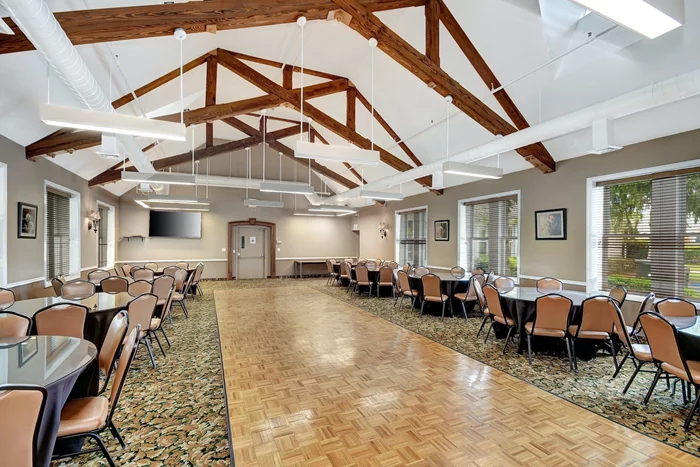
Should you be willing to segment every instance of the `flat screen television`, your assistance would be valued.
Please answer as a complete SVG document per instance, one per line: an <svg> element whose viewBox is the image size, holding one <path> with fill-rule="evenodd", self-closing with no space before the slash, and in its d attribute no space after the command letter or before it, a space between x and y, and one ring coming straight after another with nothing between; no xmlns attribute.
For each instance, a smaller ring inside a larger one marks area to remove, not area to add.
<svg viewBox="0 0 700 467"><path fill-rule="evenodd" d="M149 237L195 238L201 238L202 234L202 212L163 211L151 210L149 222Z"/></svg>

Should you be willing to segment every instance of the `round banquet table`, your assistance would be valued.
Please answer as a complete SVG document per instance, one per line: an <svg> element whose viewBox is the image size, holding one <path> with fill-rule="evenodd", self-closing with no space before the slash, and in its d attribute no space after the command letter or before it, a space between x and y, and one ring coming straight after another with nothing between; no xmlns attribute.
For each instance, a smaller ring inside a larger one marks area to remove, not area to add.
<svg viewBox="0 0 700 467"><path fill-rule="evenodd" d="M456 277L448 272L433 272L432 274L439 277L441 281L441 289L442 293L450 297L450 301L447 306L452 315L456 312L461 314L461 305L459 301L454 299L454 294L459 293L467 293L471 274L467 273L464 277ZM416 303L416 307L421 308L423 291L421 276L409 275L409 283L412 289L420 291ZM426 306L424 313L432 311L439 314L441 313L441 304L434 304L434 307Z"/></svg>
<svg viewBox="0 0 700 467"><path fill-rule="evenodd" d="M700 317L696 316L694 317L666 317L677 329L679 342L684 357L689 360L700 360Z"/></svg>
<svg viewBox="0 0 700 467"><path fill-rule="evenodd" d="M43 415L40 424L37 442L37 455L38 465L49 466L60 421L60 414L81 372L96 358L97 350L93 344L85 340L70 337L56 336L28 336L30 337L0 339L0 391L3 385L36 385L45 388L47 392L47 398Z"/></svg>

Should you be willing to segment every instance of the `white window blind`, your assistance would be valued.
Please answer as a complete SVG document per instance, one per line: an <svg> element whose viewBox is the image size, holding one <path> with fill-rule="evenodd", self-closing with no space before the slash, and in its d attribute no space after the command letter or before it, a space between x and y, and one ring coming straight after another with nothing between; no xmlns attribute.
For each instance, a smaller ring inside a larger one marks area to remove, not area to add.
<svg viewBox="0 0 700 467"><path fill-rule="evenodd" d="M518 277L519 255L519 204L517 195L509 195L474 201L466 201L461 205L462 213L461 217L463 225L460 226L460 264L467 270L477 267L503 275Z"/></svg>
<svg viewBox="0 0 700 467"><path fill-rule="evenodd" d="M675 296L696 300L700 295L700 176L697 169L660 173L649 176L598 183L592 192L589 279L594 290L607 290L616 285L625 286L630 293L641 294L655 293L661 297Z"/></svg>
<svg viewBox="0 0 700 467"><path fill-rule="evenodd" d="M65 195L59 194L53 191L47 191L47 206L46 219L47 265L46 278L49 280L60 275L68 275L70 270L70 198Z"/></svg>
<svg viewBox="0 0 700 467"><path fill-rule="evenodd" d="M396 240L397 244L397 261L400 265L408 262L415 266L425 266L427 263L427 210L423 209L419 210L396 213L398 230Z"/></svg>

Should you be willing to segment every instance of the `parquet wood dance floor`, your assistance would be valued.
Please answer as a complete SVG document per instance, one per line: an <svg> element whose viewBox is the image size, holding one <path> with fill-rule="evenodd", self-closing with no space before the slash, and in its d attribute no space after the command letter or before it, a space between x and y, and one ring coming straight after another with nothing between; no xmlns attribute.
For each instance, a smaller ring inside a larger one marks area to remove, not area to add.
<svg viewBox="0 0 700 467"><path fill-rule="evenodd" d="M217 290L215 298L220 332L232 444L236 466L392 466L455 465L459 466L670 465L696 465L697 458L619 425L459 353L310 288L300 287Z"/></svg>

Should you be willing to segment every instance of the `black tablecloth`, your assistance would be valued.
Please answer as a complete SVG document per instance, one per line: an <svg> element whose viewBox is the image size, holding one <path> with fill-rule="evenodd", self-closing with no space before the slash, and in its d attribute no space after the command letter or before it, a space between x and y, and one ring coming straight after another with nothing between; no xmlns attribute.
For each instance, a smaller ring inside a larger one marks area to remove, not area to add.
<svg viewBox="0 0 700 467"><path fill-rule="evenodd" d="M441 291L444 294L449 296L450 300L446 306L453 316L461 313L461 302L453 298L456 293L467 293L469 285L469 280L464 278L455 278L451 276L441 275ZM416 276L409 276L409 284L413 290L418 290L419 293L414 305L419 309L422 305L423 288L421 278ZM442 309L441 304L437 303L427 302L424 311L426 313L441 315ZM467 304L467 311L470 311L474 303Z"/></svg>

